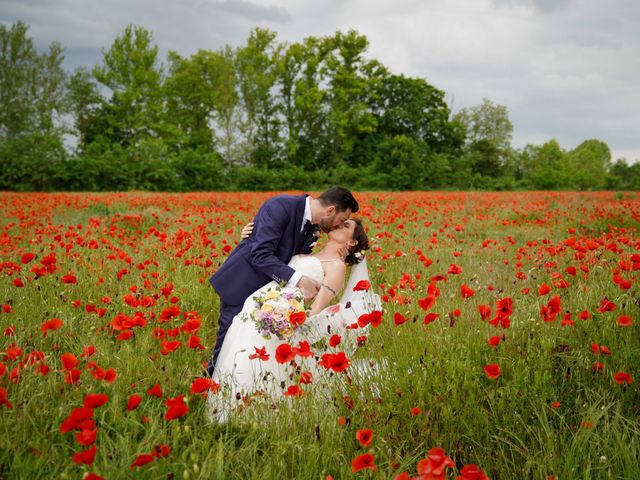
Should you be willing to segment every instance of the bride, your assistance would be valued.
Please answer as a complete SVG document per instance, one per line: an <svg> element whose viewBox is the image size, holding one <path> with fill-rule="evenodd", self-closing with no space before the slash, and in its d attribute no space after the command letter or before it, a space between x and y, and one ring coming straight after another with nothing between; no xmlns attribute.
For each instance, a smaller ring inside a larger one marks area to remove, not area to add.
<svg viewBox="0 0 640 480"><path fill-rule="evenodd" d="M275 282L268 283L247 298L240 313L234 317L221 349L212 378L221 386L217 393L209 392L208 401L210 405L212 420L222 423L226 421L231 412L241 407L253 396L300 395L308 383L316 383L330 368L337 373L347 367L358 336L363 335L368 327L366 318L373 310L382 311L379 296L370 292L370 282L363 252L369 248L368 239L360 219L349 219L341 226L330 232L324 248L310 255L295 255L288 264L296 270L318 281L322 285L309 307L304 326L284 341L273 335L269 339L257 327L252 315L260 305L255 303L257 298L269 296L274 290L290 297L300 294L298 287L278 287ZM351 275L338 304L327 306L343 287L348 266L352 266ZM347 257L342 258L346 249Z"/></svg>

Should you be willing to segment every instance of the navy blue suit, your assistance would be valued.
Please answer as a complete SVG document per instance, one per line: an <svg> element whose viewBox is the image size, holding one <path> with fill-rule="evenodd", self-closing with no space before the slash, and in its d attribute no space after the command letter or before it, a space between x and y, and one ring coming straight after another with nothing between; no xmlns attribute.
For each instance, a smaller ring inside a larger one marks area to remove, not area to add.
<svg viewBox="0 0 640 480"><path fill-rule="evenodd" d="M240 312L245 301L251 294L272 280L279 282L288 282L295 270L287 265L294 255L311 253L310 245L315 240L310 233L305 236L301 231L307 195L281 195L269 199L262 205L254 219L254 231L249 237L241 241L210 279L211 284L220 298L220 315L217 341L207 371L211 375L227 331L236 315Z"/></svg>

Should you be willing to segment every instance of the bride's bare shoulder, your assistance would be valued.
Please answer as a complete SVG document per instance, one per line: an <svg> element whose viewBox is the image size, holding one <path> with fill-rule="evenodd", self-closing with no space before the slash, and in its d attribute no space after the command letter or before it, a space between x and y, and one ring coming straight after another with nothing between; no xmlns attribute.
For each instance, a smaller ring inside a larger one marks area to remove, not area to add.
<svg viewBox="0 0 640 480"><path fill-rule="evenodd" d="M343 261L325 261L321 263L325 272L328 273L330 272L334 274L342 274L342 275L346 274L347 266Z"/></svg>

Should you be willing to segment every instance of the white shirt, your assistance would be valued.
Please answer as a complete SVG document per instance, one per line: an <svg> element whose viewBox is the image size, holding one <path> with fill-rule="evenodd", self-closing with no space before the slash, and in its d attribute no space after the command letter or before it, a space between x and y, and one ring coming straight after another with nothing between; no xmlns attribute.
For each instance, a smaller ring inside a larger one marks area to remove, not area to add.
<svg viewBox="0 0 640 480"><path fill-rule="evenodd" d="M302 232L307 221L312 222L312 218L310 202L310 197L308 195L305 202L305 209L303 218L302 223L300 228L300 232ZM295 271L288 282L286 286L289 287L295 287L302 276L302 274L296 271Z"/></svg>

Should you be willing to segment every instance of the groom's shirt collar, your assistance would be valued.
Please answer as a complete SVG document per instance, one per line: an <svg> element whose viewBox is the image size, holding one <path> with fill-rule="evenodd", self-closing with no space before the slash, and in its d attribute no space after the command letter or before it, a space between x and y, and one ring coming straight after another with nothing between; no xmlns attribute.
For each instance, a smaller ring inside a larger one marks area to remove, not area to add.
<svg viewBox="0 0 640 480"><path fill-rule="evenodd" d="M302 224L299 231L303 231L305 225L307 221L311 222L312 224L312 218L310 202L310 196L307 196L305 200L305 209Z"/></svg>

